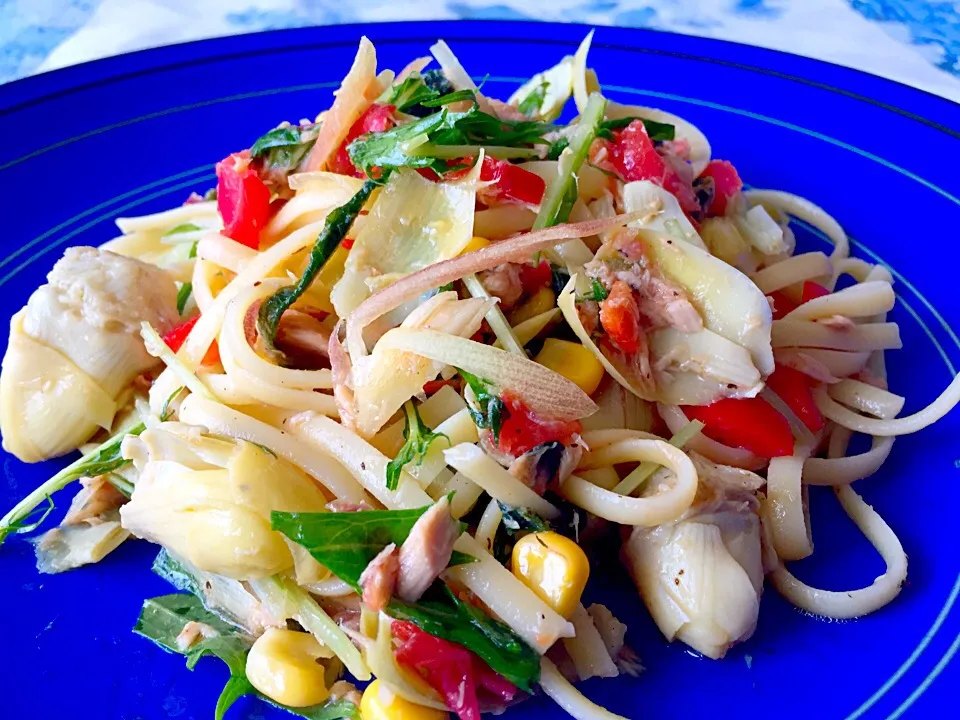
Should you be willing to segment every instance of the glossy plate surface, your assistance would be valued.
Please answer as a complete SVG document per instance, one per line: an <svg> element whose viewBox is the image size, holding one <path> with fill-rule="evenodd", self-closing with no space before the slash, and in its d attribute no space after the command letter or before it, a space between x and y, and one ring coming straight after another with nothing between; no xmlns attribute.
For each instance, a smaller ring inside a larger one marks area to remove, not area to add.
<svg viewBox="0 0 960 720"><path fill-rule="evenodd" d="M284 31L208 41L121 56L0 86L0 204L5 214L0 249L0 314L4 322L23 305L67 245L98 245L117 234L112 218L159 211L213 185L212 163L250 143L280 121L312 117L331 103L331 94L350 65L360 35L367 34L378 48L380 67L399 69L444 37L471 73L487 79L489 94L506 98L521 80L574 52L586 28L545 24L458 22L351 26ZM887 353L892 389L907 396L906 414L926 405L949 383L959 359L957 283L960 179L954 166L960 150L960 106L869 75L785 54L717 41L643 31L600 28L590 58L610 98L671 110L698 125L712 142L715 157L732 160L749 185L799 193L831 211L854 238L855 255L892 267L899 299L892 317L900 323L905 350ZM855 486L897 532L910 558L909 581L895 604L857 622L831 623L804 616L767 590L756 635L719 662L701 660L663 642L628 581L613 567L593 580L587 600L606 602L630 627L628 638L648 669L641 677L587 682L587 695L625 717L866 718L953 716L960 671L951 660L960 643L960 556L955 508L960 504L960 411L916 436L899 439L880 474ZM210 718L227 671L217 660L205 660L190 674L179 657L164 653L130 632L144 598L172 591L148 570L154 547L131 541L100 565L55 576L37 576L30 544L15 536L0 551L3 621L2 717ZM838 590L864 587L882 572L882 562L843 514L829 489L811 493L815 554L792 569L812 585ZM4 511L63 463L28 466L4 454L0 504ZM565 714L542 698L517 707L507 717L564 718ZM257 703L240 701L229 717L285 717ZM800 239L812 249L824 243L812 235Z"/></svg>

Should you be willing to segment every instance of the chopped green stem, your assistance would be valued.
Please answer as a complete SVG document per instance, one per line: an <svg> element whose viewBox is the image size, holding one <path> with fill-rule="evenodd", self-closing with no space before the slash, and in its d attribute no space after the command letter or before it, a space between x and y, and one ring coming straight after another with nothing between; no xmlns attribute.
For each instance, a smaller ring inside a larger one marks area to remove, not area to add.
<svg viewBox="0 0 960 720"><path fill-rule="evenodd" d="M526 353L513 331L509 323L498 305L494 305L485 317L491 328L494 332L503 348L526 359ZM479 280L476 275L472 273L461 278L471 296L487 298L491 297Z"/></svg>
<svg viewBox="0 0 960 720"><path fill-rule="evenodd" d="M587 157L592 143L596 136L604 115L606 102L600 94L592 93L567 147L560 155L560 173L549 185L539 211L532 228L534 231L565 222L568 218L570 209L576 198L577 180L576 176Z"/></svg>
<svg viewBox="0 0 960 720"><path fill-rule="evenodd" d="M8 535L24 531L24 522L39 505L46 501L52 503L51 496L74 481L84 477L92 477L113 471L129 462L120 456L120 446L123 438L129 435L138 435L146 429L142 421L135 425L121 431L90 452L80 458L43 483L24 498L0 520L0 545ZM35 529L48 513L45 513L30 529Z"/></svg>
<svg viewBox="0 0 960 720"><path fill-rule="evenodd" d="M660 465L652 462L643 462L614 487L613 492L626 496L630 495L656 472ZM694 420L690 422L678 431L668 442L675 447L681 449L697 435L701 432L704 426L702 422Z"/></svg>

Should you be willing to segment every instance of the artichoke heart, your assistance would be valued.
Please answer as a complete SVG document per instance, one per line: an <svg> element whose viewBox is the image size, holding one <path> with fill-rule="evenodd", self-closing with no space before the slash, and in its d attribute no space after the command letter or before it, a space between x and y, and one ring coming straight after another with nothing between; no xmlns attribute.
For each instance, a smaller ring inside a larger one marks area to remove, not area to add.
<svg viewBox="0 0 960 720"><path fill-rule="evenodd" d="M160 544L202 570L238 580L252 580L292 569L296 562L283 536L271 530L270 515L272 510L295 512L324 512L326 499L314 483L299 470L251 442L205 436L200 429L176 423L163 423L137 437L127 437L121 450L125 458L132 459L140 474L131 500L120 509L122 526L138 536Z"/></svg>
<svg viewBox="0 0 960 720"><path fill-rule="evenodd" d="M0 374L0 424L3 434L3 449L26 462L36 462L70 452L87 440L100 428L110 428L117 406L114 398L84 372L60 352L28 336L23 329L23 310L12 317L9 343Z"/></svg>
<svg viewBox="0 0 960 720"><path fill-rule="evenodd" d="M69 248L48 275L48 282L32 294L25 308L13 318L0 384L0 423L4 437L4 448L26 462L35 462L67 453L85 443L100 427L110 428L120 394L136 376L155 366L157 361L147 354L139 334L141 321L147 321L163 334L179 323L174 280L165 271L142 262L91 247Z"/></svg>
<svg viewBox="0 0 960 720"><path fill-rule="evenodd" d="M749 471L717 465L691 452L700 479L697 501L679 521L652 528L635 527L623 547L623 558L651 615L665 637L670 641L678 639L709 658L718 659L734 644L748 639L756 629L763 578L758 503L753 494L763 480Z"/></svg>

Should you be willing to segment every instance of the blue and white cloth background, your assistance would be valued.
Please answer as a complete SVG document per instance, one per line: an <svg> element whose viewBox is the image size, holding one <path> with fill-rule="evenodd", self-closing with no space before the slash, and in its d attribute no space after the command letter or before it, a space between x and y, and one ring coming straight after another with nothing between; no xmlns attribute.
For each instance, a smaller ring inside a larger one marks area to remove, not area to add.
<svg viewBox="0 0 960 720"><path fill-rule="evenodd" d="M0 0L0 82L113 54L177 42L270 29L359 22L438 19L527 19L650 28L724 39L773 48L854 67L960 101L960 0L447 0L428 2L420 0L191 0Z"/></svg>

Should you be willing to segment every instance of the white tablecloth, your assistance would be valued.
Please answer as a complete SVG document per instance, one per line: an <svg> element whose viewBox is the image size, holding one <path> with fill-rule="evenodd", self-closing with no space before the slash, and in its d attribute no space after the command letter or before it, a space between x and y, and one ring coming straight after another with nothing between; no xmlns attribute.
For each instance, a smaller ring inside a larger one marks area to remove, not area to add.
<svg viewBox="0 0 960 720"><path fill-rule="evenodd" d="M113 54L176 42L269 29L354 22L452 18L531 19L652 28L731 40L779 49L858 68L960 101L960 2L941 0L445 0L439 3L410 0L103 0L0 0L0 82Z"/></svg>

